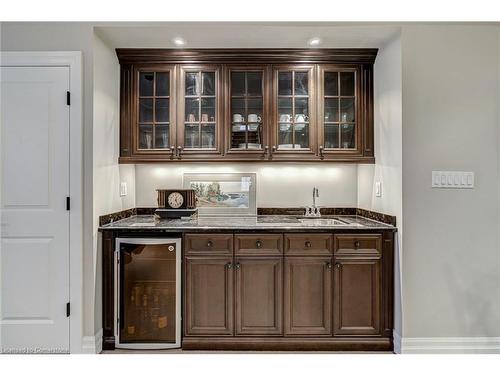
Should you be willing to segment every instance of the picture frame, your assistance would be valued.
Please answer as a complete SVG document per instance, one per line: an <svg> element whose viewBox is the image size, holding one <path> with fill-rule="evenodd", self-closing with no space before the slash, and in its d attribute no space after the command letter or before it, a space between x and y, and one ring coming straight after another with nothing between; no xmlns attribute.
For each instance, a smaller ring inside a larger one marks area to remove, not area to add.
<svg viewBox="0 0 500 375"><path fill-rule="evenodd" d="M256 197L256 173L184 173L183 178L183 187L186 189L194 189L197 199L198 214L201 216L257 216Z"/></svg>

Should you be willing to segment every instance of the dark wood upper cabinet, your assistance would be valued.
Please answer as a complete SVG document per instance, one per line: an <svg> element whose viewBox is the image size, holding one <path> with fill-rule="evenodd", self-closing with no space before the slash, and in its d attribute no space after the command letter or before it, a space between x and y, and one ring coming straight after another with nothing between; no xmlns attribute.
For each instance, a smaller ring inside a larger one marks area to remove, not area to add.
<svg viewBox="0 0 500 375"><path fill-rule="evenodd" d="M186 49L180 50L116 49L121 66L120 123L120 163L183 161L332 161L374 163L373 134L373 65L378 49Z"/></svg>

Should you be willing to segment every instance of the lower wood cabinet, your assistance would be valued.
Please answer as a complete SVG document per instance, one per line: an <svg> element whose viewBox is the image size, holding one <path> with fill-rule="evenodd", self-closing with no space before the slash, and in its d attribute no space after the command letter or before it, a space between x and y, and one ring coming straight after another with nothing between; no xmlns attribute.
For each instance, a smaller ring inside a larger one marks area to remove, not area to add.
<svg viewBox="0 0 500 375"><path fill-rule="evenodd" d="M287 257L285 260L285 270L284 287L285 291L284 300L284 307L285 335L311 335L316 336L331 335L331 331L332 315L331 311L332 291L332 272L331 257Z"/></svg>
<svg viewBox="0 0 500 375"><path fill-rule="evenodd" d="M381 264L381 260L377 258L366 258L353 256L344 258L337 258L334 267L334 331L334 335L377 335L381 333L380 325L381 295L381 276L380 272Z"/></svg>
<svg viewBox="0 0 500 375"><path fill-rule="evenodd" d="M239 335L243 336L248 335L282 335L282 288L283 290L282 277L283 260L281 257L267 258L237 258L235 265L235 335Z"/></svg>
<svg viewBox="0 0 500 375"><path fill-rule="evenodd" d="M186 336L197 336L212 335L216 336L233 334L233 278L232 257L185 257L185 300L184 323L184 331Z"/></svg>

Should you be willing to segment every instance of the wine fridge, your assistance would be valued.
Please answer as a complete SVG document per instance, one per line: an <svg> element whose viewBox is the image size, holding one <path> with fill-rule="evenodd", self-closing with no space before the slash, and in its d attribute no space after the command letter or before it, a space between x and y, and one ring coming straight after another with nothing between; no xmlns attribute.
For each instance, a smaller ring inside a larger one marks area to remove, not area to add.
<svg viewBox="0 0 500 375"><path fill-rule="evenodd" d="M181 239L163 238L116 238L115 258L115 344L116 348L141 349L158 349L177 348L181 346Z"/></svg>

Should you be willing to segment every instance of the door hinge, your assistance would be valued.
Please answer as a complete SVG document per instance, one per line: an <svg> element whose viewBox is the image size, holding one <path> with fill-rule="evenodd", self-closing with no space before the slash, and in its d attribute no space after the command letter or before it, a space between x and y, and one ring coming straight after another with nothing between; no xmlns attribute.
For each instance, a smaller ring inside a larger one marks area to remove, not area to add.
<svg viewBox="0 0 500 375"><path fill-rule="evenodd" d="M70 97L70 93L68 90L66 94L67 103L68 107L70 105L70 101L71 101Z"/></svg>
<svg viewBox="0 0 500 375"><path fill-rule="evenodd" d="M70 196L66 197L66 210L69 211L70 209L70 197L68 197Z"/></svg>
<svg viewBox="0 0 500 375"><path fill-rule="evenodd" d="M67 302L66 307L66 316L69 317L70 315L70 302Z"/></svg>

